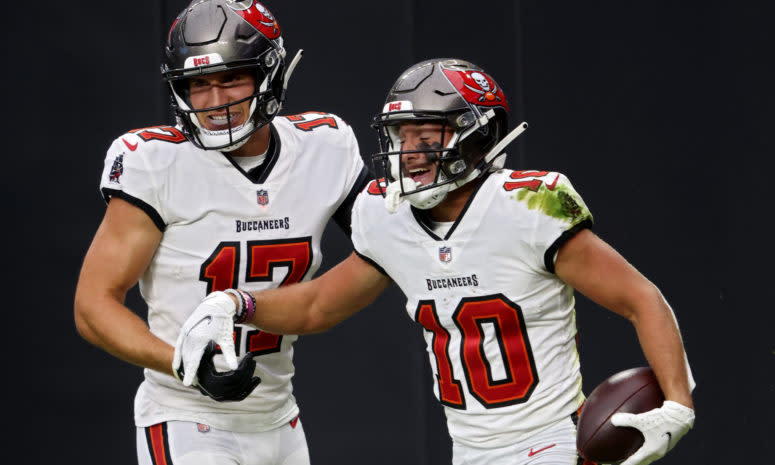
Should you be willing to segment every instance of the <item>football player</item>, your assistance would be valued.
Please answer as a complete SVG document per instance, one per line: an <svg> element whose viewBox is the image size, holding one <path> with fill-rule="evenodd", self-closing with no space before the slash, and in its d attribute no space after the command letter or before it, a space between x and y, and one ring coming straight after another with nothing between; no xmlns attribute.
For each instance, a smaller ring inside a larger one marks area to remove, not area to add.
<svg viewBox="0 0 775 465"><path fill-rule="evenodd" d="M378 177L357 198L352 217L353 255L316 280L258 293L234 291L210 294L185 323L194 327L190 336L183 336L175 347L187 372L198 367L202 343L229 333L234 314L260 328L281 333L311 333L325 330L372 302L392 281L406 294L408 315L424 328L435 394L445 409L455 465L577 464L575 417L584 400L576 340L574 289L633 322L643 350L667 398L662 407L640 415L615 419L619 424L639 428L647 440L625 464L647 464L665 454L693 426L692 381L675 316L658 289L619 254L591 231L593 216L566 176L558 172L503 169L503 148L527 126L523 123L507 135L508 103L501 87L481 68L460 59L434 59L414 65L399 76L374 124L381 141L381 152L373 157Z"/></svg>
<svg viewBox="0 0 775 465"><path fill-rule="evenodd" d="M189 314L207 294L231 288L261 290L310 279L321 263L321 236L329 219L333 219L349 234L351 208L356 197L369 180L352 128L336 115L314 112L279 117L289 78L300 57L287 58L279 23L265 7L256 1L201 0L192 3L177 17L168 34L162 69L178 124L131 130L116 139L108 149L100 186L108 207L83 263L75 298L75 319L79 333L89 342L126 361L146 368L134 402L139 464L211 464L215 463L308 465L307 445L291 383L294 374L293 345L298 336L274 334L243 325L228 328L219 350L212 345L203 351L205 361L200 369L172 371L175 343ZM123 304L127 291L137 283L148 308L147 324Z"/></svg>

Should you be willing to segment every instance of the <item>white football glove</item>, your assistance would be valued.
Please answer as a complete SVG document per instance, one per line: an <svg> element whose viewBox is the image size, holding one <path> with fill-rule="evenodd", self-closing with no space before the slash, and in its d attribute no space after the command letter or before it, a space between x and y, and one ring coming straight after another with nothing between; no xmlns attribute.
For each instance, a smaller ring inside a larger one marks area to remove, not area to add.
<svg viewBox="0 0 775 465"><path fill-rule="evenodd" d="M230 370L237 370L238 364L233 340L234 322L234 317L236 310L236 305L228 293L217 291L206 296L184 323L182 327L176 343L172 367L173 371L182 381L185 386L190 386L195 383L197 374L203 354L209 342L213 341L219 345L226 363Z"/></svg>
<svg viewBox="0 0 775 465"><path fill-rule="evenodd" d="M644 443L636 452L620 465L647 465L659 459L672 449L676 444L693 426L695 417L694 410L676 402L666 400L661 407L640 414L622 413L616 413L611 418L611 424L622 427L631 427L640 431L644 437Z"/></svg>

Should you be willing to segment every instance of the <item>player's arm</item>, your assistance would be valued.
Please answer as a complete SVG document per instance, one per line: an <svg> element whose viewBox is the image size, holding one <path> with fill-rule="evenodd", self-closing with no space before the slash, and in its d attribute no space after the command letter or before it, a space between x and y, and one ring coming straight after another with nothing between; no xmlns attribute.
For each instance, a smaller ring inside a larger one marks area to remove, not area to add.
<svg viewBox="0 0 775 465"><path fill-rule="evenodd" d="M74 315L77 330L85 340L125 361L172 375L173 347L153 335L143 320L123 304L128 290L136 284L147 267L161 240L162 233L145 212L120 198L114 197L107 206L105 215L94 237L83 263L76 290L74 306Z"/></svg>
<svg viewBox="0 0 775 465"><path fill-rule="evenodd" d="M644 354L655 373L667 400L675 401L687 407L693 408L691 393L682 340L672 312L658 288L646 278L609 245L589 230L582 230L560 248L555 264L556 274L565 282L595 302L631 321L635 328Z"/></svg>
<svg viewBox="0 0 775 465"><path fill-rule="evenodd" d="M210 293L194 310L185 323L176 343L172 368L182 375L183 385L191 385L194 381L194 373L199 371L203 353L210 340L219 345L226 360L235 362L232 332L234 323L249 324L269 332L279 334L307 334L325 331L371 303L392 281L366 261L353 252L349 257L318 278L308 281L250 294L244 291L231 289Z"/></svg>
<svg viewBox="0 0 775 465"><path fill-rule="evenodd" d="M305 334L322 332L339 323L374 301L391 282L390 278L379 271L372 265L353 252L349 257L319 277L309 281L253 293L256 300L256 311L247 323L270 332L282 334Z"/></svg>

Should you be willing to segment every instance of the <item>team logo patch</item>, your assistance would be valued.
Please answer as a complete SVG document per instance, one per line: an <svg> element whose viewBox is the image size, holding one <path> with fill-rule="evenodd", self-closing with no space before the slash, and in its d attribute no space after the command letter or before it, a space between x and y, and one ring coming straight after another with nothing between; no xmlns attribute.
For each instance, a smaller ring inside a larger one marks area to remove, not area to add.
<svg viewBox="0 0 775 465"><path fill-rule="evenodd" d="M197 423L197 430L201 433L206 433L210 431L210 426L205 424Z"/></svg>
<svg viewBox="0 0 775 465"><path fill-rule="evenodd" d="M451 247L445 246L443 246L439 248L439 258L441 262L447 263L451 261L452 260Z"/></svg>
<svg viewBox="0 0 775 465"><path fill-rule="evenodd" d="M114 160L113 164L112 164L109 176L109 181L113 182L120 183L119 179L123 172L123 154L119 154Z"/></svg>
<svg viewBox="0 0 775 465"><path fill-rule="evenodd" d="M244 0L237 2L229 2L229 7L266 37L271 40L278 38L281 34L280 26L269 10L261 4L252 0Z"/></svg>
<svg viewBox="0 0 775 465"><path fill-rule="evenodd" d="M258 190L257 191L257 201L258 205L262 206L266 206L269 202L268 191L264 189L260 189Z"/></svg>
<svg viewBox="0 0 775 465"><path fill-rule="evenodd" d="M575 218L582 214L583 210L572 196L564 192L559 192L558 195L561 201L563 209L568 216Z"/></svg>
<svg viewBox="0 0 775 465"><path fill-rule="evenodd" d="M508 112L508 105L506 101L505 96L495 81L488 75L479 71L469 71L454 69L449 69L442 67L442 71L464 99L473 104L483 106L503 106Z"/></svg>

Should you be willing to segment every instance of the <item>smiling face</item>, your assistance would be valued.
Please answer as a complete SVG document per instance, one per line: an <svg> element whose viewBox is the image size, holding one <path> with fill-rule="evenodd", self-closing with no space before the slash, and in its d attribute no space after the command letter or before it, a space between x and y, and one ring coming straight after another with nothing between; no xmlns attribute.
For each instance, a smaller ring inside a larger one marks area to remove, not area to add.
<svg viewBox="0 0 775 465"><path fill-rule="evenodd" d="M245 99L254 93L255 81L252 75L247 71L234 70L194 77L189 79L190 102L194 110L216 107ZM249 119L251 98L234 105L213 110L196 113L199 123L207 130L216 131L238 127Z"/></svg>
<svg viewBox="0 0 775 465"><path fill-rule="evenodd" d="M418 187L433 183L436 179L439 164L438 160L443 155L442 151L453 135L453 130L448 126L444 127L439 123L407 123L400 126L398 132L402 152L411 151L422 151L413 153L401 153L402 175L408 177L418 183Z"/></svg>

